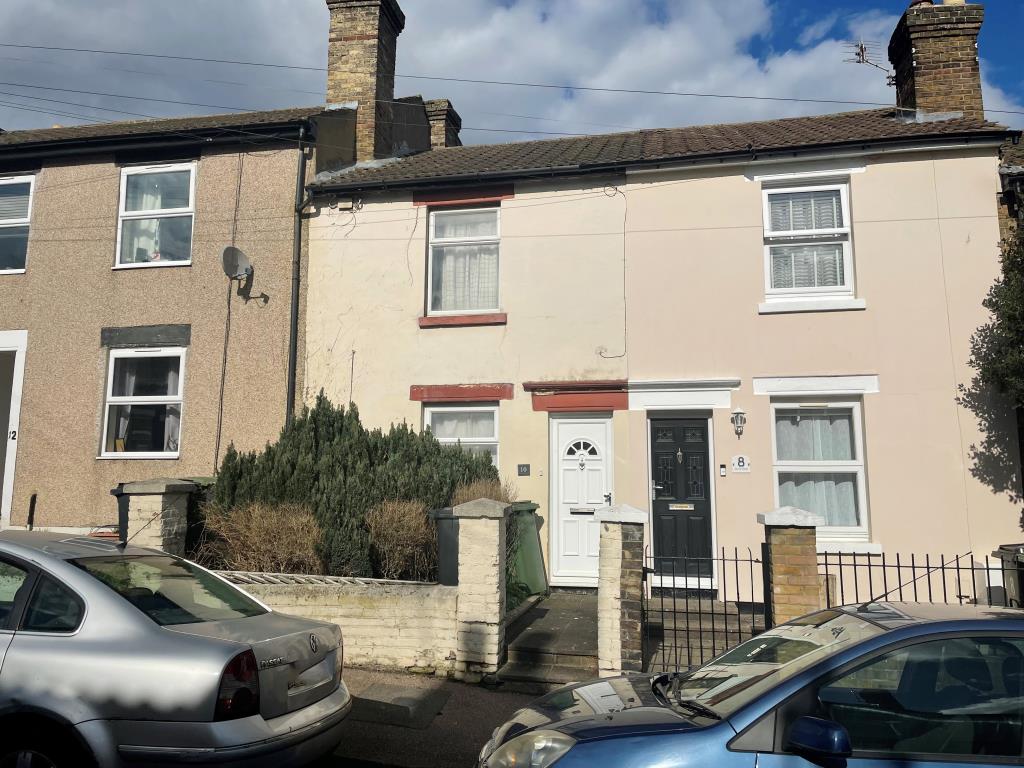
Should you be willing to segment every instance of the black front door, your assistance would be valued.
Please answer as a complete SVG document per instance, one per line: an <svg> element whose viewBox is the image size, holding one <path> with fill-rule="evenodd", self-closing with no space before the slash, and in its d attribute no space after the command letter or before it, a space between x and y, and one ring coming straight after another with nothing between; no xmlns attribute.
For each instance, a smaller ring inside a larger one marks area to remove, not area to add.
<svg viewBox="0 0 1024 768"><path fill-rule="evenodd" d="M653 489L653 541L656 570L663 575L711 577L712 571L712 552L708 421L704 419L658 419L651 422L651 458Z"/></svg>

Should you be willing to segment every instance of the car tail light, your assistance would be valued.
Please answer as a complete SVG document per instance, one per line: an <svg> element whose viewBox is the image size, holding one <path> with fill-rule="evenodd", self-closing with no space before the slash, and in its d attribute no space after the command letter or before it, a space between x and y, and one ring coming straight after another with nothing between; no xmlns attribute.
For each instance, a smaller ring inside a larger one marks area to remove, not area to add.
<svg viewBox="0 0 1024 768"><path fill-rule="evenodd" d="M344 644L341 642L335 652L336 676L339 681L342 679L344 667Z"/></svg>
<svg viewBox="0 0 1024 768"><path fill-rule="evenodd" d="M215 716L216 721L234 720L260 714L260 699L257 661L252 650L248 650L233 658L226 667L222 676L216 705Z"/></svg>

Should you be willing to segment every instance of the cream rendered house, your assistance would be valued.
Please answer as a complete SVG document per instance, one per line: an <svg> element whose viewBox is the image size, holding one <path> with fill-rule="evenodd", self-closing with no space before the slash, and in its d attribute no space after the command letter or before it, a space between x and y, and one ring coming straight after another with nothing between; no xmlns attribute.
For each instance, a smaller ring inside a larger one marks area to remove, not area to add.
<svg viewBox="0 0 1024 768"><path fill-rule="evenodd" d="M503 475L516 479L521 496L539 502L551 581L560 586L594 586L597 578L598 508L622 501L649 512L648 539L655 557L708 556L719 547L758 547L763 537L755 513L790 504L824 516L818 548L829 552L987 554L995 545L1023 539L1019 510L1006 491L1020 482L1016 426L996 398L988 408L960 406L957 392L971 384L970 337L987 318L980 303L998 274L1000 146L1013 134L984 119L978 62L973 52L984 11L980 5L915 3L896 30L890 52L898 76L898 108L746 124L660 130L504 145L445 148L390 161L365 162L316 177L309 223L305 381L307 397L322 389L337 402L353 401L371 426L404 421L492 455ZM692 586L705 587L716 571L707 563L686 574Z"/></svg>

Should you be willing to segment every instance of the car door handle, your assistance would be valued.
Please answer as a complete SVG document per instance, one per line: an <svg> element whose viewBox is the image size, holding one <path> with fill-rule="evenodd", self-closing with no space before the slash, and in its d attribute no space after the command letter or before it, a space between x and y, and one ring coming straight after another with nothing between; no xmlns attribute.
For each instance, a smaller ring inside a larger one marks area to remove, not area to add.
<svg viewBox="0 0 1024 768"><path fill-rule="evenodd" d="M596 509L592 507L571 507L569 511L571 515L595 515Z"/></svg>

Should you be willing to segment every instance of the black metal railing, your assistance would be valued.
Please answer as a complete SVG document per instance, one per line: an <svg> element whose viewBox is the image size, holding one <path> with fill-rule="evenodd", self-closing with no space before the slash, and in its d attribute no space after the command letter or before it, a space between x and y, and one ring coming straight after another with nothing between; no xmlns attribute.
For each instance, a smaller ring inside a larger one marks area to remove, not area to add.
<svg viewBox="0 0 1024 768"><path fill-rule="evenodd" d="M642 630L644 671L672 672L701 664L766 630L768 623L765 607L765 584L763 562L749 549L723 548L714 557L666 557L645 552L644 584L642 606Z"/></svg>
<svg viewBox="0 0 1024 768"><path fill-rule="evenodd" d="M1002 581L1002 561L989 558L975 559L971 551L961 555L833 553L818 555L819 576L823 577L822 588L825 606L831 607L885 600L903 602L1008 606L1009 602Z"/></svg>

